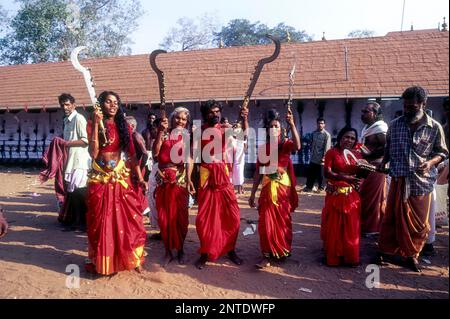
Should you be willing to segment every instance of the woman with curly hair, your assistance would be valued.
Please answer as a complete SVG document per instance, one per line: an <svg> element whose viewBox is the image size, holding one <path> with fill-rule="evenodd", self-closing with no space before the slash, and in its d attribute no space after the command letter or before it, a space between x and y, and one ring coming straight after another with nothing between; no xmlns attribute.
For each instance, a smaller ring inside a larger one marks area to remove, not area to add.
<svg viewBox="0 0 450 319"><path fill-rule="evenodd" d="M162 119L153 147L153 155L158 158L158 169L156 177L157 184L155 192L156 207L158 212L158 221L166 253L161 265L165 266L173 259L172 250L176 250L179 264L185 264L183 246L188 230L189 221L188 216L189 192L193 191L193 185L191 181L192 163L189 156L190 141L188 128L190 124L190 115L188 109L181 107L177 107L173 112L170 118L170 130L169 127L169 120L166 118ZM164 132L168 130L169 135L167 139L164 139Z"/></svg>
<svg viewBox="0 0 450 319"><path fill-rule="evenodd" d="M111 91L103 91L98 98L101 109L97 107L93 114L93 120L89 122L87 128L90 154L93 159L92 168L88 176L88 210L86 215L90 262L86 264L86 270L104 275L109 275L119 271L135 269L139 271L144 259L144 247L146 236L143 220L141 205L130 179L131 168L138 178L138 185L146 192L148 186L144 181L135 155L135 151L131 136L131 127L127 124L118 94ZM100 131L103 118L106 138L106 142Z"/></svg>
<svg viewBox="0 0 450 319"><path fill-rule="evenodd" d="M292 133L292 139L285 138L282 130L280 117L276 110L269 110L265 119L265 126L267 134L267 143L258 147L258 157L251 194L249 200L250 207L255 207L255 195L259 185L262 181L262 188L258 204L258 211L259 215L258 230L260 237L260 245L263 256L261 261L255 265L259 268L270 266L270 259L283 260L291 254L292 232L292 226L291 213L298 207L298 196L295 189L296 179L292 162L290 158L291 153L300 149L301 144L292 113L288 111L286 119ZM268 163L263 159L269 159Z"/></svg>

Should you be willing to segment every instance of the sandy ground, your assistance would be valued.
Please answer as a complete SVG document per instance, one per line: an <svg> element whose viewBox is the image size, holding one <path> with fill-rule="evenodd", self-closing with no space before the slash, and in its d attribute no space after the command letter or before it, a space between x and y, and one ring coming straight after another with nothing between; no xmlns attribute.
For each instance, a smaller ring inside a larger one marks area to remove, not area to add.
<svg viewBox="0 0 450 319"><path fill-rule="evenodd" d="M380 287L371 289L366 287L366 277L373 272L365 270L376 250L376 240L363 238L361 246L361 257L362 265L356 268L331 268L321 264L320 214L324 198L322 194L300 195L300 206L293 215L293 255L283 264L277 264L265 270L258 270L253 266L260 256L258 233L244 236L243 231L250 226L247 220L257 220L257 211L247 207L247 196L238 197L241 210L241 227L237 245L237 253L244 258L243 266L236 266L225 257L207 265L203 270L196 269L193 264L197 258L198 238L195 229L196 208L191 211L189 231L185 245L187 264L182 266L174 261L164 269L158 266L164 251L161 241L148 240L146 246L148 255L143 273L123 272L113 276L99 278L84 271L83 264L86 257L87 238L85 233L64 232L57 222L56 201L53 191L53 180L41 185L36 180L39 170L30 168L25 169L0 167L0 202L3 206L10 224L9 234L0 240L0 298L217 298L436 298L449 298L448 227L439 228L435 245L437 255L420 261L424 272L417 274L397 265L390 265L380 269ZM75 265L80 266L80 288L68 288L66 283L73 284L68 275L74 273L69 269ZM246 184L247 195L251 185ZM149 235L155 231L148 228Z"/></svg>

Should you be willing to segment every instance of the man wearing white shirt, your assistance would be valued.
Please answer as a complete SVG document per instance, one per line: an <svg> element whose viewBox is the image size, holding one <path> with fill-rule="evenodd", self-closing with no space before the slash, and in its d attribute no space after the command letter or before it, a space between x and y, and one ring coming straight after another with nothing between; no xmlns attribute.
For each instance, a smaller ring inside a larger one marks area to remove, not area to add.
<svg viewBox="0 0 450 319"><path fill-rule="evenodd" d="M87 174L91 164L91 158L88 151L87 122L83 115L79 114L76 110L75 99L70 94L64 93L58 97L60 106L65 111L63 137L66 142L66 146L68 149L68 156L64 172L64 179L67 193L63 208L61 210L58 219L62 224L73 230L77 228L84 231L86 223L86 202Z"/></svg>

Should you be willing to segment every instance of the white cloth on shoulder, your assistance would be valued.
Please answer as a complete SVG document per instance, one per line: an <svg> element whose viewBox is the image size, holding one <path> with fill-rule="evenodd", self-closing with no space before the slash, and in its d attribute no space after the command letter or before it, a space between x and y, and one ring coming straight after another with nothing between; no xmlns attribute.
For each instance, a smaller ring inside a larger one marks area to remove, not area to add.
<svg viewBox="0 0 450 319"><path fill-rule="evenodd" d="M374 123L370 126L365 125L361 133L361 138L363 145L365 142L365 138L372 135L381 133L386 134L388 129L388 127L387 123L382 120L379 120Z"/></svg>

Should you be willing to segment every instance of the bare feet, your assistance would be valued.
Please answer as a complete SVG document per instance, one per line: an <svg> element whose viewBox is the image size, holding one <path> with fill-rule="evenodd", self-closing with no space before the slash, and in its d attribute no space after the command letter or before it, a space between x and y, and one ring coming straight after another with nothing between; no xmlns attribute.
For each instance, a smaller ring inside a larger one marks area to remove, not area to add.
<svg viewBox="0 0 450 319"><path fill-rule="evenodd" d="M376 264L380 266L386 265L385 264L385 259L383 254L378 252L374 258L372 259L372 263Z"/></svg>
<svg viewBox="0 0 450 319"><path fill-rule="evenodd" d="M195 264L195 266L199 269L203 269L206 264L208 257L208 255L206 254L202 254L200 258L199 258Z"/></svg>
<svg viewBox="0 0 450 319"><path fill-rule="evenodd" d="M408 257L407 260L407 265L412 271L420 273L421 271L421 267L420 269L419 263L417 259L417 258L412 257Z"/></svg>
<svg viewBox="0 0 450 319"><path fill-rule="evenodd" d="M178 261L180 265L184 265L185 263L184 251L182 249L178 251L178 256L177 254Z"/></svg>
<svg viewBox="0 0 450 319"><path fill-rule="evenodd" d="M232 262L236 264L237 265L242 265L243 261L240 257L239 258L234 250L231 250L228 254L228 256Z"/></svg>
<svg viewBox="0 0 450 319"><path fill-rule="evenodd" d="M138 273L142 273L143 269L142 266L137 266L135 269L136 272Z"/></svg>
<svg viewBox="0 0 450 319"><path fill-rule="evenodd" d="M85 270L89 273L93 274L97 274L96 268L94 264L91 262L87 263L85 263L84 268L85 266Z"/></svg>
<svg viewBox="0 0 450 319"><path fill-rule="evenodd" d="M269 258L265 257L263 257L259 262L254 265L259 269L262 269L268 267L270 267L271 266Z"/></svg>
<svg viewBox="0 0 450 319"><path fill-rule="evenodd" d="M173 259L172 253L170 251L166 251L166 253L161 263L161 265L163 268L167 266Z"/></svg>

